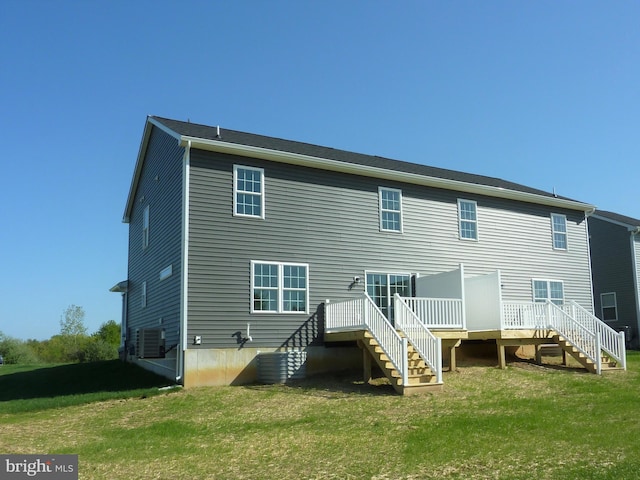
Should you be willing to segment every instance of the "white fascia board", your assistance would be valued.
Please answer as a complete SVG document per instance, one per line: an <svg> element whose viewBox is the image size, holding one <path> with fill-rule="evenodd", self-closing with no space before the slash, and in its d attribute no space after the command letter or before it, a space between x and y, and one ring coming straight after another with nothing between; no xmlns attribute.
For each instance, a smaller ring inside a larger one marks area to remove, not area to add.
<svg viewBox="0 0 640 480"><path fill-rule="evenodd" d="M181 141L181 136L165 126L151 117L147 117L143 134L137 158L136 163L127 201L122 221L124 223L130 223L130 216L142 169L151 132L153 127L156 127L173 137L178 141Z"/></svg>
<svg viewBox="0 0 640 480"><path fill-rule="evenodd" d="M507 199L591 213L595 210L595 206L581 202L506 189L498 187L469 183L374 167L327 159L289 152L267 149L259 147L235 144L189 136L181 136L180 146L186 146L190 141L193 148L250 157L326 170L397 181L425 186Z"/></svg>

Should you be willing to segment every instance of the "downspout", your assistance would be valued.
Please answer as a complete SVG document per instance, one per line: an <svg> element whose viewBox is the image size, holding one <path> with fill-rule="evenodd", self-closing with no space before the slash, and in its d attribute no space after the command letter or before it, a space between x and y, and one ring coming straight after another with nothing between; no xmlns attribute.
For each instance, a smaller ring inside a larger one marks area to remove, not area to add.
<svg viewBox="0 0 640 480"><path fill-rule="evenodd" d="M184 358L187 347L188 295L188 273L189 229L189 211L190 159L191 141L189 140L186 145L183 160L183 182L182 209L181 272L182 274L181 287L180 323L179 342L176 354L176 382L184 385Z"/></svg>

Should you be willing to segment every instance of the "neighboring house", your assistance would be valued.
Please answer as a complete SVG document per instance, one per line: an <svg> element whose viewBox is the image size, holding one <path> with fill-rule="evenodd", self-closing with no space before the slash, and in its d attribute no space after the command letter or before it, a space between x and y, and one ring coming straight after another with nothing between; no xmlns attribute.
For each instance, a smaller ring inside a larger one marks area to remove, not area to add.
<svg viewBox="0 0 640 480"><path fill-rule="evenodd" d="M364 361L365 374L375 359L399 391L407 392L408 384L441 384L442 345L446 347L455 367L455 349L464 339L495 341L504 367L504 346L558 342L568 350L575 344L557 334L569 322L593 322L593 304L586 217L594 210L594 206L504 180L158 117L147 118L123 219L129 226L129 255L128 278L111 289L123 294L123 356L189 386L245 383L257 380L259 359L274 351L303 351L307 374L341 368ZM591 370L600 371L600 355L590 352L598 346L591 328L580 350L592 353ZM420 322L418 334L407 326L413 321Z"/></svg>
<svg viewBox="0 0 640 480"><path fill-rule="evenodd" d="M595 314L616 330L626 331L628 342L635 347L639 347L640 309L640 220L606 211L598 210L589 219L589 225L595 307Z"/></svg>

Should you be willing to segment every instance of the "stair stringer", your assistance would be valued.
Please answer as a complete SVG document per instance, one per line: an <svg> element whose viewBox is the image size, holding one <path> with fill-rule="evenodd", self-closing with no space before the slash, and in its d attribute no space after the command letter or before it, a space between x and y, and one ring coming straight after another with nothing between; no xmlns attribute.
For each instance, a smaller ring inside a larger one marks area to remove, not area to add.
<svg viewBox="0 0 640 480"><path fill-rule="evenodd" d="M402 374L396 369L372 334L367 331L363 331L363 335L360 341L361 346L367 351L388 379L396 392L402 395L408 395L442 389L442 383L437 383L437 377L426 364L419 354L409 342L407 351L408 363L407 385L403 385Z"/></svg>

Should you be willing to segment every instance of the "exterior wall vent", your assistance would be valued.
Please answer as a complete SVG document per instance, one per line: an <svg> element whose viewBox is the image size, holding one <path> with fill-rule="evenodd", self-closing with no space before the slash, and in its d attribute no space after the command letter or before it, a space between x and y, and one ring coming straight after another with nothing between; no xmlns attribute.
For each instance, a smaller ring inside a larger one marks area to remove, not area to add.
<svg viewBox="0 0 640 480"><path fill-rule="evenodd" d="M164 329L158 328L147 328L143 329L137 329L136 351L138 358L165 358L165 334Z"/></svg>

